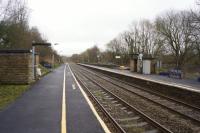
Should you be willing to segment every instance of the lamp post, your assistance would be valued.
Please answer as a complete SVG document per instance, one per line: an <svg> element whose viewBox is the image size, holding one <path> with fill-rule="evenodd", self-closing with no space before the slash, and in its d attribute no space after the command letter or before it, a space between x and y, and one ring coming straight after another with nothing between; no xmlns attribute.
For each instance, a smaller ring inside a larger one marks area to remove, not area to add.
<svg viewBox="0 0 200 133"><path fill-rule="evenodd" d="M59 57L59 63L61 63L61 57ZM58 52L59 53L63 52L62 51L62 50Z"/></svg>
<svg viewBox="0 0 200 133"><path fill-rule="evenodd" d="M53 51L52 56L52 70L54 67L54 60L55 56ZM60 45L57 43L53 44L56 45Z"/></svg>
<svg viewBox="0 0 200 133"><path fill-rule="evenodd" d="M115 58L117 59L117 63L119 59L119 66L120 64L121 66L121 62L120 59L121 61L121 56L119 55L115 56Z"/></svg>
<svg viewBox="0 0 200 133"><path fill-rule="evenodd" d="M140 72L143 73L142 70L143 72L143 54L141 52L138 56L138 60L140 61Z"/></svg>
<svg viewBox="0 0 200 133"><path fill-rule="evenodd" d="M35 57L35 46L51 46L51 43L46 43L34 42L33 40L32 45L32 63L33 67L32 65L33 69L33 77L34 81L36 77L36 70Z"/></svg>

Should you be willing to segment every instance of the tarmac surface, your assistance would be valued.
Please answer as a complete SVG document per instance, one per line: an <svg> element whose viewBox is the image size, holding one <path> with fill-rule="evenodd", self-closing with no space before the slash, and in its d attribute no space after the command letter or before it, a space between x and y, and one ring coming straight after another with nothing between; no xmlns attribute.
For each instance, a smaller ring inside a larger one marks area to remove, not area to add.
<svg viewBox="0 0 200 133"><path fill-rule="evenodd" d="M69 67L67 65L66 70L66 92L67 110L67 133L104 133L104 131L91 110L88 104L81 93L80 90L74 80L70 71Z"/></svg>
<svg viewBox="0 0 200 133"><path fill-rule="evenodd" d="M0 133L61 133L61 123L62 105L63 83L64 65L63 65L38 81L25 93L13 103L6 108L0 112ZM67 122L67 133L102 133L104 132L101 126L98 122L96 118L93 114L84 98L75 84L68 67L66 67L66 96L67 112L66 116ZM76 89L73 88L76 87Z"/></svg>

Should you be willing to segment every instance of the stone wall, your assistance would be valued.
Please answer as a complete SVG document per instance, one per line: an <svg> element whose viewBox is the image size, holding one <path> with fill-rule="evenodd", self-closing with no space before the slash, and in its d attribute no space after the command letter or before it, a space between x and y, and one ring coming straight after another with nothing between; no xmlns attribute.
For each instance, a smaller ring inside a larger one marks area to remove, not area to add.
<svg viewBox="0 0 200 133"><path fill-rule="evenodd" d="M33 77L32 60L32 54L31 52L27 50L15 51L2 51L1 49L0 54L0 84L28 84L32 82L33 81Z"/></svg>

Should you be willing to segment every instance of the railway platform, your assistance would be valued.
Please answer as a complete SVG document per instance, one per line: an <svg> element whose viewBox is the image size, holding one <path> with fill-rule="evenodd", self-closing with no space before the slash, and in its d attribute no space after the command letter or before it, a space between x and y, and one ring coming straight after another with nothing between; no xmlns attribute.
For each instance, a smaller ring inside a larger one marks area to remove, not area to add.
<svg viewBox="0 0 200 133"><path fill-rule="evenodd" d="M179 79L169 78L164 76L156 75L147 75L130 72L129 70L123 70L107 68L98 66L91 65L85 64L81 64L79 65L84 65L89 67L101 70L106 71L113 73L117 73L118 74L127 76L135 78L143 79L144 80L153 82L162 84L176 87L192 91L199 92L200 94L200 83L197 81L186 79Z"/></svg>
<svg viewBox="0 0 200 133"><path fill-rule="evenodd" d="M89 104L85 95L78 84L69 66L67 64L66 69L66 105L66 110L67 129L67 133L105 133L106 131L106 127L103 126L101 122L97 121L99 120L97 115L95 115L94 111L93 111L91 106Z"/></svg>
<svg viewBox="0 0 200 133"><path fill-rule="evenodd" d="M79 89L79 84L77 84L75 79L68 65L62 65L47 75L43 77L38 81L33 84L27 92L26 92L14 102L9 105L3 109L0 110L0 133L67 133L85 133L110 133L107 127L103 121L98 115L93 106L81 87Z"/></svg>

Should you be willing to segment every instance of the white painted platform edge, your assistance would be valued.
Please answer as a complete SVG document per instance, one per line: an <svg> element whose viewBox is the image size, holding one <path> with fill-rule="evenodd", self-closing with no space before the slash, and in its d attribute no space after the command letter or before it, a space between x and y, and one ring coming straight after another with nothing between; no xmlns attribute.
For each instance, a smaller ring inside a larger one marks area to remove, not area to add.
<svg viewBox="0 0 200 133"><path fill-rule="evenodd" d="M94 106L90 100L85 92L77 80L72 71L69 65L68 66L70 71L72 75L80 90L86 100L89 105L89 106L93 113L96 117L102 127L105 132L106 133L111 133L107 126L101 118L97 112Z"/></svg>

